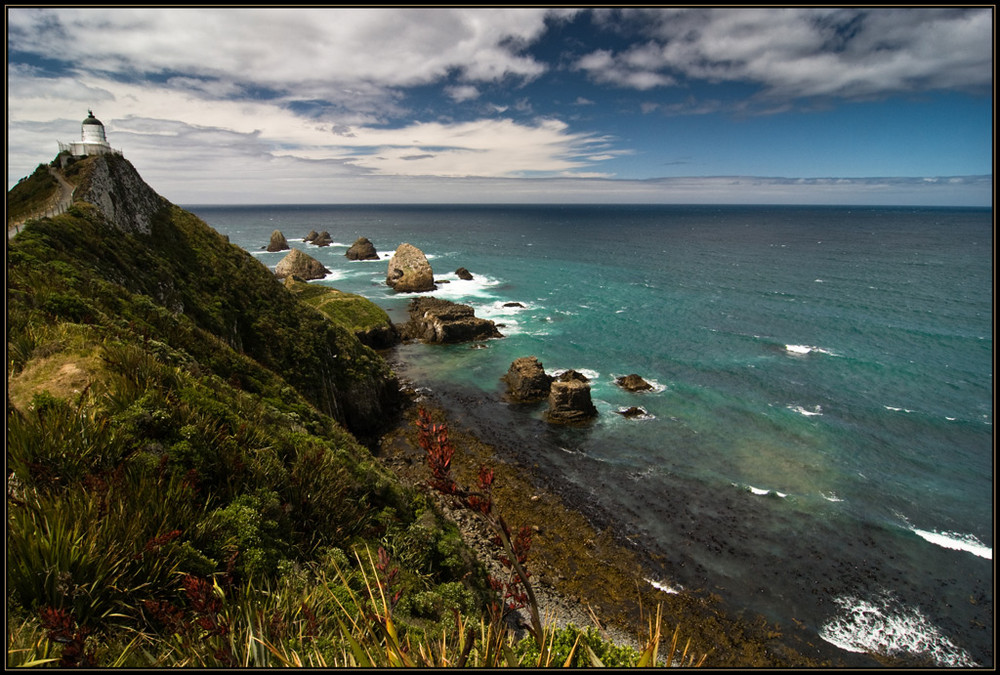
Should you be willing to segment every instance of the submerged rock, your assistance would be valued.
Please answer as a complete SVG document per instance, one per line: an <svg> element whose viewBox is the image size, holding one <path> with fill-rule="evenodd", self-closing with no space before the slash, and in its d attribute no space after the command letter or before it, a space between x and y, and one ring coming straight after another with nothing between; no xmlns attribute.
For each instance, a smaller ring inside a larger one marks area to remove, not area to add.
<svg viewBox="0 0 1000 675"><path fill-rule="evenodd" d="M398 292L423 292L435 289L432 269L423 252L419 249L407 243L402 243L397 249L389 263L386 280L386 284Z"/></svg>
<svg viewBox="0 0 1000 675"><path fill-rule="evenodd" d="M592 401L590 384L586 377L576 371L569 370L559 376L551 385L548 398L549 408L546 415L547 420L552 423L565 424L581 424L587 422L597 415L597 410Z"/></svg>
<svg viewBox="0 0 1000 675"><path fill-rule="evenodd" d="M632 374L615 379L617 385L631 392L645 391L653 389L653 386L637 374Z"/></svg>
<svg viewBox="0 0 1000 675"><path fill-rule="evenodd" d="M422 297L411 300L409 307L410 321L402 326L401 334L406 339L417 339L433 343L455 343L503 337L496 327L493 321L475 317L473 308L445 300L429 297Z"/></svg>
<svg viewBox="0 0 1000 675"><path fill-rule="evenodd" d="M553 379L550 375L546 374L540 361L533 356L519 358L513 361L508 371L502 378L508 386L508 398L520 402L526 402L544 399L548 396Z"/></svg>
<svg viewBox="0 0 1000 675"><path fill-rule="evenodd" d="M344 255L350 260L379 260L379 255L371 241L365 237L359 237L347 251Z"/></svg>
<svg viewBox="0 0 1000 675"><path fill-rule="evenodd" d="M317 260L298 249L293 249L276 265L275 274L279 279L294 275L306 280L323 278L330 271Z"/></svg>
<svg viewBox="0 0 1000 675"><path fill-rule="evenodd" d="M266 249L269 252L275 252L289 249L290 248L284 235L280 230L273 230L269 243Z"/></svg>
<svg viewBox="0 0 1000 675"><path fill-rule="evenodd" d="M648 415L647 411L641 407L633 406L626 409L622 409L615 411L620 415L627 418L631 418L642 417Z"/></svg>

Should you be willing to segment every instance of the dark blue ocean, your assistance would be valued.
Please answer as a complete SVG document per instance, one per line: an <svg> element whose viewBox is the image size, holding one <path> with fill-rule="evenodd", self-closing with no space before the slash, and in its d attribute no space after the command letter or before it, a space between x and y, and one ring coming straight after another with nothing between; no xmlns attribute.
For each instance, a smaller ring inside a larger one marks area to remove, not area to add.
<svg viewBox="0 0 1000 675"><path fill-rule="evenodd" d="M713 591L730 603L790 626L795 620L841 650L924 657L949 666L993 666L993 219L992 210L865 207L569 206L316 206L187 207L272 269L285 254L262 251L275 228L333 271L322 283L368 297L402 322L408 299L384 285L388 257L402 241L426 252L440 285L435 295L474 306L477 315L496 320L505 336L479 348L414 344L398 348L399 374L439 395L485 438L517 449L550 478L614 519L616 529L659 561L648 582L671 591ZM549 372L572 368L589 375L599 418L585 429L554 428L543 421L544 407L503 404L501 377L517 356L537 356ZM343 252L359 236L369 237L383 259L349 263ZM627 393L614 380L632 372L655 384L651 393ZM329 231L336 244L321 249L301 242L309 230ZM648 413L634 420L615 413L632 405ZM454 275L459 266L475 275L469 282Z"/></svg>

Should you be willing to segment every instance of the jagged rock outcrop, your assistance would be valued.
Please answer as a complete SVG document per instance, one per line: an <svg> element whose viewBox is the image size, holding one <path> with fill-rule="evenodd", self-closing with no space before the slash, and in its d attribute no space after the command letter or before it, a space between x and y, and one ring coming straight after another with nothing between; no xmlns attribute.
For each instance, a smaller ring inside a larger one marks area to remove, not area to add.
<svg viewBox="0 0 1000 675"><path fill-rule="evenodd" d="M269 252L275 252L289 249L290 248L284 235L280 230L273 230L269 243L266 249Z"/></svg>
<svg viewBox="0 0 1000 675"><path fill-rule="evenodd" d="M455 274L462 280L473 280L473 275L469 271L469 270L463 267L461 267L456 270Z"/></svg>
<svg viewBox="0 0 1000 675"><path fill-rule="evenodd" d="M519 402L527 402L545 399L549 394L551 385L554 378L545 373L541 362L534 356L516 358L512 363L508 371L502 378L508 387L507 395L509 399Z"/></svg>
<svg viewBox="0 0 1000 675"><path fill-rule="evenodd" d="M92 204L100 209L109 223L122 232L150 234L154 217L163 209L169 208L170 204L145 183L128 160L117 154L106 154L87 158L85 167L81 171L82 179L74 192L73 201L82 201Z"/></svg>
<svg viewBox="0 0 1000 675"><path fill-rule="evenodd" d="M318 237L318 233L314 230L312 230L304 237L303 241L306 243L310 243Z"/></svg>
<svg viewBox="0 0 1000 675"><path fill-rule="evenodd" d="M637 374L631 374L616 379L616 384L622 388L632 392L647 391L653 389L653 386Z"/></svg>
<svg viewBox="0 0 1000 675"><path fill-rule="evenodd" d="M359 237L347 251L344 255L350 260L379 260L379 255L371 241L365 237Z"/></svg>
<svg viewBox="0 0 1000 675"><path fill-rule="evenodd" d="M590 384L586 377L575 371L569 370L559 376L551 384L548 400L549 407L546 416L547 420L552 423L565 424L582 424L587 422L597 415L597 410L592 401Z"/></svg>
<svg viewBox="0 0 1000 675"><path fill-rule="evenodd" d="M405 339L418 339L426 342L448 344L504 337L496 328L493 321L475 317L473 308L446 300L429 297L422 297L411 300L409 307L410 320L400 328L400 334Z"/></svg>
<svg viewBox="0 0 1000 675"><path fill-rule="evenodd" d="M306 280L322 278L331 271L322 265L319 261L298 249L293 249L276 265L275 276L282 278L294 275Z"/></svg>
<svg viewBox="0 0 1000 675"><path fill-rule="evenodd" d="M423 292L430 291L435 289L432 269L423 252L411 244L403 243L396 250L389 262L386 280L386 284L398 292Z"/></svg>
<svg viewBox="0 0 1000 675"><path fill-rule="evenodd" d="M322 247L331 245L333 240L331 236L328 231L324 231L312 238L311 242L313 245Z"/></svg>

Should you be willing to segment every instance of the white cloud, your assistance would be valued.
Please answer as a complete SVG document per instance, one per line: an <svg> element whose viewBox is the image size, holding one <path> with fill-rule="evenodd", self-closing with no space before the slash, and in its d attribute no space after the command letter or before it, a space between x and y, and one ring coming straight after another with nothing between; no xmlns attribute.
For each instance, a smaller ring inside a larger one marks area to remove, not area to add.
<svg viewBox="0 0 1000 675"><path fill-rule="evenodd" d="M379 174L396 175L457 177L462 176L499 177L563 171L587 166L595 160L587 156L593 145L602 143L605 139L583 134L570 133L566 124L557 120L543 119L532 125L521 124L508 119L486 119L460 123L417 123L396 129L374 128L355 128L355 138L339 139L338 143L275 151L274 155L286 155L311 159L335 159Z"/></svg>
<svg viewBox="0 0 1000 675"><path fill-rule="evenodd" d="M26 82L16 77L11 86L19 94L8 101L11 119L25 120L8 129L11 139L8 184L29 173L38 162L55 155L57 141L75 140L79 132L79 119L59 120L59 125L32 126L29 120L49 121L56 100L59 110L85 110L90 106L107 127L109 141L131 157L159 157L166 166L174 154L191 164L201 162L204 154L221 153L266 159L280 157L333 161L371 173L401 175L472 176L514 176L534 172L558 172L592 166L593 145L608 141L590 134L572 133L566 123L553 119L540 119L530 125L496 117L457 123L409 123L393 128L354 116L350 121L305 118L295 114L279 101L215 100L194 89L181 93L147 84L125 84L94 78L48 78ZM90 103L92 93L114 91L114 115L110 116ZM52 153L39 157L35 146L48 147ZM42 142L38 128L53 135Z"/></svg>
<svg viewBox="0 0 1000 675"><path fill-rule="evenodd" d="M335 95L345 84L356 83L386 87L426 84L457 70L469 81L490 81L506 77L533 78L545 71L543 65L517 52L514 46L528 44L543 32L546 12L541 9L484 9L480 10L375 8L282 8L48 9L8 9L8 48L80 64L91 70L128 73L182 73L229 83L244 83L284 91L289 84L312 91L314 95Z"/></svg>
<svg viewBox="0 0 1000 675"><path fill-rule="evenodd" d="M480 92L475 86L467 85L445 87L446 94L453 100L457 102L463 102L469 100L474 100L480 96Z"/></svg>
<svg viewBox="0 0 1000 675"><path fill-rule="evenodd" d="M679 76L712 82L747 81L763 86L766 96L787 98L830 96L851 98L940 89L985 91L992 86L992 9L881 8L865 9L779 9L638 10L653 40L615 53L602 49L579 58L576 67L586 71L597 81L643 90L675 84Z"/></svg>
<svg viewBox="0 0 1000 675"><path fill-rule="evenodd" d="M8 186L56 154L56 142L76 139L88 107L106 124L111 145L122 149L153 187L175 202L359 201L684 200L683 190L690 189L689 199L753 200L753 191L726 193L715 178L671 183L611 180L600 164L625 154L616 138L576 131L557 118L531 116L550 110L541 99L503 97L548 71L525 49L542 35L551 12L527 8L497 9L188 8L142 9L8 8L8 119ZM650 92L695 78L756 83L772 98L754 103L755 111L787 109L792 96L867 96L890 91L988 87L992 82L992 29L989 10L732 10L653 10L641 15L642 41L621 51L593 50L574 64L597 82ZM682 102L657 100L651 94L634 108L674 115L736 110L741 103L689 98ZM945 185L978 196L983 186L943 179L919 185L938 196ZM753 183L776 201L801 196L784 182ZM841 188L868 194L878 190L850 181ZM906 189L921 204L911 184L883 187L884 194ZM799 187L822 194L830 184L813 182ZM575 106L594 105L592 98L568 94ZM431 91L450 97L436 111ZM436 122L416 122L412 108ZM456 113L453 102L478 101ZM450 119L479 113L482 119Z"/></svg>

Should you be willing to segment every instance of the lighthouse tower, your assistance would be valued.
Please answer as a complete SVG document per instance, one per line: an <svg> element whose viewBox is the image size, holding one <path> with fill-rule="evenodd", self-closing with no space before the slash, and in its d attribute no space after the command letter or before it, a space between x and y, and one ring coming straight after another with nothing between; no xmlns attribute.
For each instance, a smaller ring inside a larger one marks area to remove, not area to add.
<svg viewBox="0 0 1000 675"><path fill-rule="evenodd" d="M58 142L60 152L67 152L75 157L82 157L109 153L120 154L120 152L112 149L106 138L104 125L94 115L92 111L88 109L88 117L81 123L81 140L68 143Z"/></svg>

